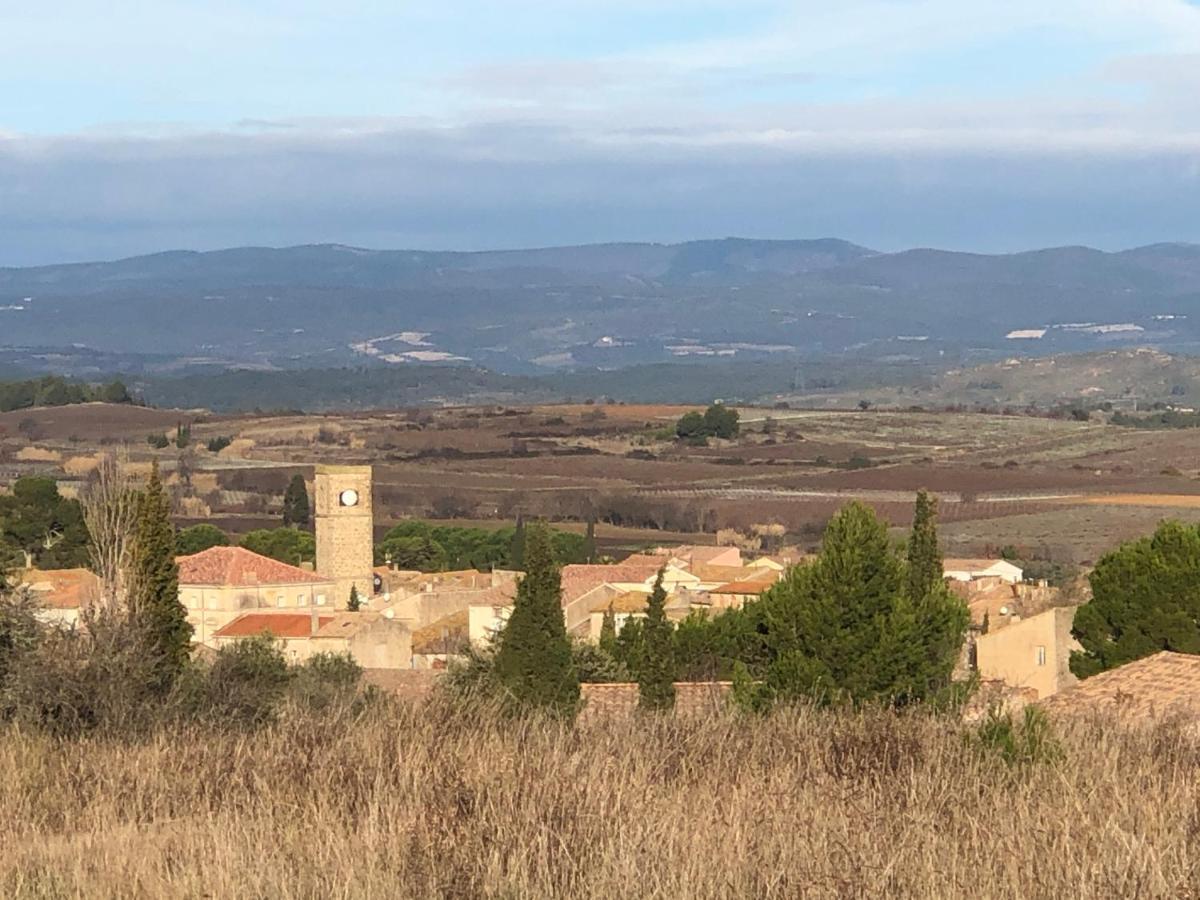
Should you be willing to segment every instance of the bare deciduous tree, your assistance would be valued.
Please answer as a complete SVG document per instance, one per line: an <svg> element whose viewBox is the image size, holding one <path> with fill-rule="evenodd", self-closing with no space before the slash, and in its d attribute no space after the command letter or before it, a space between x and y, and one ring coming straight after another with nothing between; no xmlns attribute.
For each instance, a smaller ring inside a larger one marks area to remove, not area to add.
<svg viewBox="0 0 1200 900"><path fill-rule="evenodd" d="M101 458L81 496L84 518L89 531L92 567L100 580L100 605L108 612L124 611L126 603L124 575L136 522L139 486L128 472L127 457L106 452Z"/></svg>

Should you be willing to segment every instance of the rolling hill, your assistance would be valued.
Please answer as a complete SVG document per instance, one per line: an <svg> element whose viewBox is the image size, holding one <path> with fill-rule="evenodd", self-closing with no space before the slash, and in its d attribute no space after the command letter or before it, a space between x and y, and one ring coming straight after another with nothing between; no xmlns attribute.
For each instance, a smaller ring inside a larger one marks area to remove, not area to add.
<svg viewBox="0 0 1200 900"><path fill-rule="evenodd" d="M1111 253L1074 246L998 256L920 249L885 254L835 239L784 241L729 239L668 245L633 243L490 252L375 251L337 245L170 252L116 261L0 270L0 362L84 374L113 370L157 372L237 367L276 369L456 362L514 374L621 367L675 360L779 360L796 357L963 359L1094 350L1136 342L1186 352L1200 347L1200 245L1158 245Z"/></svg>

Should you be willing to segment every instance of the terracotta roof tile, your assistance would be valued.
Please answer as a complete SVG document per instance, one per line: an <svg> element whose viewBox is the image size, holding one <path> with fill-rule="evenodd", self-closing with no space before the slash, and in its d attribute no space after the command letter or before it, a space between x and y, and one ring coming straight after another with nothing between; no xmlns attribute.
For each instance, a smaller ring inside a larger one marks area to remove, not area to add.
<svg viewBox="0 0 1200 900"><path fill-rule="evenodd" d="M335 613L331 616L322 618L314 639L332 639L349 637L366 627L374 624L382 618L380 613L362 610L358 612L350 612L346 611Z"/></svg>
<svg viewBox="0 0 1200 900"><path fill-rule="evenodd" d="M240 547L212 547L199 553L177 558L181 584L194 584L243 587L259 585L300 584L324 583L328 580L313 572L283 563Z"/></svg>
<svg viewBox="0 0 1200 900"><path fill-rule="evenodd" d="M249 637L265 634L282 639L306 638L312 635L312 613L264 613L247 613L239 616L215 632L214 636L221 638L236 638ZM318 630L334 621L335 615L320 615L317 620Z"/></svg>
<svg viewBox="0 0 1200 900"><path fill-rule="evenodd" d="M82 568L51 570L30 569L26 571L20 580L20 584L28 589L38 604L47 609L78 609L99 598L100 584L99 578L89 570Z"/></svg>
<svg viewBox="0 0 1200 900"><path fill-rule="evenodd" d="M1148 721L1167 715L1181 714L1191 718L1200 718L1200 656L1164 651L1086 679L1042 702L1043 707L1054 714L1100 714L1117 716L1126 721Z"/></svg>
<svg viewBox="0 0 1200 900"><path fill-rule="evenodd" d="M566 605L577 600L606 583L645 583L657 574L659 565L633 564L597 565L572 564L562 568L562 604Z"/></svg>
<svg viewBox="0 0 1200 900"><path fill-rule="evenodd" d="M710 594L726 594L759 595L777 583L775 579L761 579L727 583L709 591Z"/></svg>

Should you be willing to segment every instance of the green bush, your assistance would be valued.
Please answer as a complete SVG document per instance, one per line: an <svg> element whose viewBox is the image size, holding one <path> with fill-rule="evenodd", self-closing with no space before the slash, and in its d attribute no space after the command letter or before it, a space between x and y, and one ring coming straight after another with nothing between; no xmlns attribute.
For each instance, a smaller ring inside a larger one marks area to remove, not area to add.
<svg viewBox="0 0 1200 900"><path fill-rule="evenodd" d="M1011 714L996 707L991 708L986 719L976 730L973 736L977 746L986 754L993 754L1010 766L1018 766L1060 762L1064 756L1063 748L1055 736L1049 719L1042 710L1034 706L1026 706L1019 724L1015 723Z"/></svg>
<svg viewBox="0 0 1200 900"><path fill-rule="evenodd" d="M308 710L319 711L345 704L357 695L363 670L349 654L318 653L292 669L292 680L288 690L289 699Z"/></svg>
<svg viewBox="0 0 1200 900"><path fill-rule="evenodd" d="M250 726L262 724L274 719L287 689L291 673L276 641L267 635L238 640L221 648L199 682L199 695L193 698L199 704L192 711L204 718L231 726Z"/></svg>

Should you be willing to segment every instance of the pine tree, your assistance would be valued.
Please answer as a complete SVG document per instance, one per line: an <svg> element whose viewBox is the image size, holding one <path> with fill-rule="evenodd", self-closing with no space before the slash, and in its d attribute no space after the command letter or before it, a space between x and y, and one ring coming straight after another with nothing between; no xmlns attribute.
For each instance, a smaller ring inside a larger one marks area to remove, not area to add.
<svg viewBox="0 0 1200 900"><path fill-rule="evenodd" d="M526 535L526 529L523 514L518 513L509 549L509 564L512 569L522 570L524 566Z"/></svg>
<svg viewBox="0 0 1200 900"><path fill-rule="evenodd" d="M170 504L162 485L156 461L147 484L139 500L138 515L131 549L129 602L132 619L142 630L155 663L157 687L166 690L188 663L192 628L187 619L186 611L179 598L178 567L175 562L176 539L174 527L170 519Z"/></svg>
<svg viewBox="0 0 1200 900"><path fill-rule="evenodd" d="M916 602L909 596L907 563L890 545L886 525L865 505L851 502L830 520L817 561L796 567L763 597L754 613L762 615L763 642L768 654L765 681L778 698L845 698L857 703L878 700L900 704L933 698L947 688L969 619L966 606L941 583Z"/></svg>
<svg viewBox="0 0 1200 900"><path fill-rule="evenodd" d="M1164 650L1179 653L1200 654L1200 594L1195 587L1200 583L1200 527L1170 520L1161 523L1152 535L1125 544L1101 558L1089 576L1093 598L1075 611L1072 632L1084 649L1072 653L1070 668L1081 679Z"/></svg>
<svg viewBox="0 0 1200 900"><path fill-rule="evenodd" d="M594 516L589 516L587 520L587 525L584 539L583 552L582 554L585 562L589 564L594 563L597 555L595 533L595 520Z"/></svg>
<svg viewBox="0 0 1200 900"><path fill-rule="evenodd" d="M561 575L553 555L551 535L547 527L539 523L526 529L523 559L526 574L519 583L512 613L500 635L494 666L497 680L514 710L542 709L558 715L574 716L578 708L580 692L578 674L574 664L571 644L566 632L561 602Z"/></svg>
<svg viewBox="0 0 1200 900"><path fill-rule="evenodd" d="M599 647L611 656L615 656L617 645L617 639L615 623L615 613L611 603L603 615L599 639Z"/></svg>
<svg viewBox="0 0 1200 900"><path fill-rule="evenodd" d="M351 588L347 604L347 610L351 612L357 612L361 610L362 602L358 593L356 585L352 585Z"/></svg>
<svg viewBox="0 0 1200 900"><path fill-rule="evenodd" d="M674 676L675 670L672 627L665 614L666 592L663 586L664 571L660 569L647 605L647 615L643 627L643 663L638 673L639 693L639 707L644 710L659 711L673 708L675 700Z"/></svg>
<svg viewBox="0 0 1200 900"><path fill-rule="evenodd" d="M283 525L293 527L307 527L310 521L310 503L305 481L302 475L297 473L290 481L284 495L282 513Z"/></svg>

